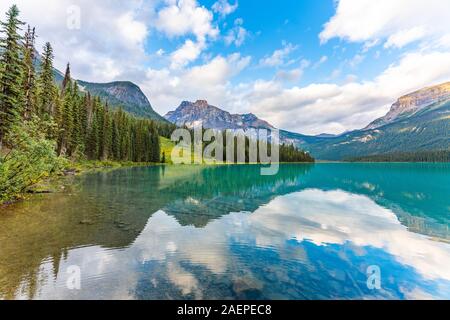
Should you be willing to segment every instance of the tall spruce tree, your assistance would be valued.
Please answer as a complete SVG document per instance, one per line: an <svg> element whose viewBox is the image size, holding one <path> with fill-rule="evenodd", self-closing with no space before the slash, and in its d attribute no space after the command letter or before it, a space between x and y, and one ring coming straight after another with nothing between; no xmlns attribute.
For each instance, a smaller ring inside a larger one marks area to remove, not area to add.
<svg viewBox="0 0 450 320"><path fill-rule="evenodd" d="M66 67L65 75L62 84L62 91L63 93L65 89L69 81L70 83L71 79L70 64L70 63L68 63Z"/></svg>
<svg viewBox="0 0 450 320"><path fill-rule="evenodd" d="M5 136L13 124L18 121L23 111L23 106L24 102L23 97L22 81L23 73L23 66L21 58L21 46L22 36L19 34L20 28L24 23L19 20L19 10L15 4L6 12L6 22L0 22L0 31L2 35L0 42L0 50L1 54L0 59L0 149L2 148Z"/></svg>
<svg viewBox="0 0 450 320"><path fill-rule="evenodd" d="M87 155L90 160L97 160L98 158L99 151L98 140L98 126L97 115L95 112L92 119L92 124L89 130L88 136L87 138L86 151Z"/></svg>
<svg viewBox="0 0 450 320"><path fill-rule="evenodd" d="M111 146L112 158L115 160L119 160L121 152L120 151L120 135L118 123L118 116L117 118L118 113L116 111L112 117L112 131Z"/></svg>
<svg viewBox="0 0 450 320"><path fill-rule="evenodd" d="M41 117L49 117L54 115L55 111L55 87L53 71L53 49L50 43L46 43L44 46L43 58L41 64L40 72L38 81L39 99L39 113Z"/></svg>
<svg viewBox="0 0 450 320"><path fill-rule="evenodd" d="M68 82L65 89L63 96L63 102L61 112L60 135L58 143L58 154L64 154L71 155L72 147L71 135L73 128L73 107L72 82Z"/></svg>
<svg viewBox="0 0 450 320"><path fill-rule="evenodd" d="M36 98L35 70L34 64L35 62L35 28L28 27L26 34L25 32L25 37L23 49L24 73L23 81L23 85L25 97L24 102L24 119L29 120L32 114L35 112Z"/></svg>
<svg viewBox="0 0 450 320"><path fill-rule="evenodd" d="M102 142L103 144L101 157L104 161L105 160L109 159L112 149L111 142L112 144L112 121L109 110L108 105L106 104L104 113L103 126L103 137Z"/></svg>
<svg viewBox="0 0 450 320"><path fill-rule="evenodd" d="M75 152L80 153L84 151L84 142L82 139L81 116L80 114L81 102L78 84L77 81L73 82L72 99L72 126L70 134L70 144L71 148L70 153L72 154Z"/></svg>

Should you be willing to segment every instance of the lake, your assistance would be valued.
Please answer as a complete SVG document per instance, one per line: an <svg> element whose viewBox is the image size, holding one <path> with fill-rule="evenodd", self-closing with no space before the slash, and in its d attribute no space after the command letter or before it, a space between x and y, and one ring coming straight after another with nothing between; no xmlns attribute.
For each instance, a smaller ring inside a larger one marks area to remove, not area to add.
<svg viewBox="0 0 450 320"><path fill-rule="evenodd" d="M108 172L93 173L74 178L73 185L60 193L34 196L31 200L0 209L0 298L5 299L399 299L450 298L450 164L308 164L283 164L277 176L261 176L258 165L214 166L163 166L121 169Z"/></svg>

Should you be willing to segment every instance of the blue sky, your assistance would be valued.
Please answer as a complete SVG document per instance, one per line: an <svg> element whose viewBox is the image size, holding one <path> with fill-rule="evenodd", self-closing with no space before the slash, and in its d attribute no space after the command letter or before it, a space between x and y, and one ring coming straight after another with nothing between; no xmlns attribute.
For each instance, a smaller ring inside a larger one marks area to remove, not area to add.
<svg viewBox="0 0 450 320"><path fill-rule="evenodd" d="M0 12L4 12L12 3L17 3L22 12L22 19L37 27L39 48L46 41L50 41L55 49L55 65L62 70L69 60L72 65L72 74L79 79L96 82L131 80L140 86L158 112L164 114L174 109L184 100L206 99L212 104L234 113L253 113L280 128L308 134L337 133L363 127L376 118L385 114L398 97L420 88L450 80L450 2L446 0L323 0L317 1L281 0L101 0L5 0L0 3Z"/></svg>
<svg viewBox="0 0 450 320"><path fill-rule="evenodd" d="M218 18L214 22L221 31L225 38L210 43L200 59L194 61L191 65L201 65L209 56L234 54L237 50L242 56L252 56L252 65L231 80L236 84L242 81L250 81L256 78L271 79L279 72L283 73L300 68L309 69L304 71L301 77L290 82L295 84L304 85L324 79L331 79L335 81L346 81L348 76L354 75L362 79L374 77L378 71L392 63L397 55L391 52L377 58L376 48L371 48L367 54L369 58L357 63L355 56L361 53L361 44L344 43L338 39L333 39L322 45L318 36L323 29L324 24L335 14L334 0L310 1L284 0L281 6L279 1L265 0L263 6L260 1L250 0L237 2L227 1L232 6L237 5L236 9L231 13L225 16L218 14ZM171 52L183 45L185 37L168 37L163 33L158 33L148 37L146 44L146 50L149 54L153 54L162 49L166 52ZM277 50L283 50L283 48L292 48L283 56L282 63L275 65L261 65L261 60L266 59ZM226 36L236 33L236 28L243 28L245 35L241 43L228 43ZM150 67L162 67L164 63L162 59L155 59L149 62ZM199 4L211 9L217 0L199 1Z"/></svg>

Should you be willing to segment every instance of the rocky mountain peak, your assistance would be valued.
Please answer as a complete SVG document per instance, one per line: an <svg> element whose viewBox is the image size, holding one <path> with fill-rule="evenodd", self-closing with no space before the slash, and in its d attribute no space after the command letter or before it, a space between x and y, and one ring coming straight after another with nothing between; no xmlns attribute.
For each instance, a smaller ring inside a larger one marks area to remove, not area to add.
<svg viewBox="0 0 450 320"><path fill-rule="evenodd" d="M372 122L369 126L365 128L366 130L379 128L380 127L396 121L403 118L413 115L427 107L433 104L449 100L450 98L450 81L442 84L425 88L406 95L399 98L396 103L393 104L387 115Z"/></svg>
<svg viewBox="0 0 450 320"><path fill-rule="evenodd" d="M205 100L198 100L194 103L187 101L183 101L179 107L174 111L168 113L165 118L171 122L179 126L183 126L194 127L202 125L205 128L217 129L221 130L228 129L236 130L236 129L263 128L269 129L274 127L265 121L260 119L255 114L246 114L242 115L236 114L232 114L226 111L211 105Z"/></svg>
<svg viewBox="0 0 450 320"><path fill-rule="evenodd" d="M254 121L258 120L258 117L252 113L248 113L250 114L246 114L242 115L243 119L245 119L247 121Z"/></svg>
<svg viewBox="0 0 450 320"><path fill-rule="evenodd" d="M205 100L198 100L193 104L196 106L202 108L207 108L209 105L207 101Z"/></svg>

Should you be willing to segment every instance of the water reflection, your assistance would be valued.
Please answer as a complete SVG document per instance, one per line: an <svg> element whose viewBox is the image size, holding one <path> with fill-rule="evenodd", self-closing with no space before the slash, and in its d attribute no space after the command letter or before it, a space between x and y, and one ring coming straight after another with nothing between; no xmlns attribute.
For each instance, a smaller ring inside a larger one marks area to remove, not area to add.
<svg viewBox="0 0 450 320"><path fill-rule="evenodd" d="M197 299L205 298L276 299L385 298L389 299L422 298L450 298L450 252L448 227L450 204L445 192L449 190L449 167L444 165L415 166L405 165L319 165L284 165L276 177L260 177L258 166L138 168L88 176L81 180L79 189L69 194L52 195L10 208L0 218L0 296L7 298L91 299ZM82 289L77 291L66 290L67 267L78 264L82 271ZM366 270L369 265L380 265L382 272L382 290L368 290ZM393 179L386 179L387 171Z"/></svg>

